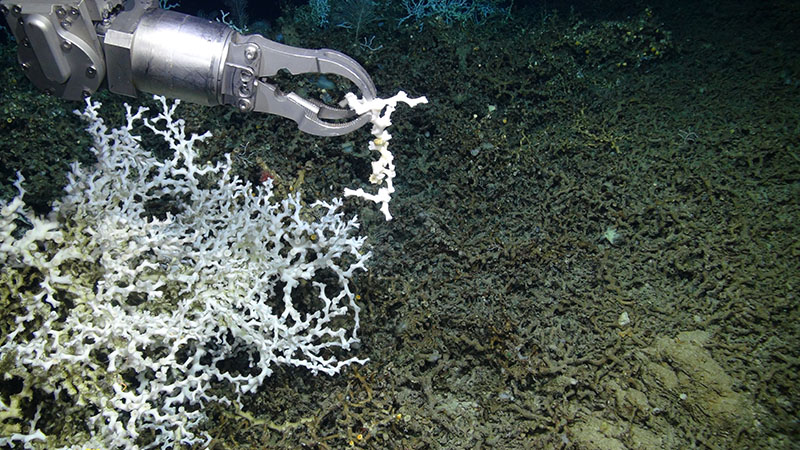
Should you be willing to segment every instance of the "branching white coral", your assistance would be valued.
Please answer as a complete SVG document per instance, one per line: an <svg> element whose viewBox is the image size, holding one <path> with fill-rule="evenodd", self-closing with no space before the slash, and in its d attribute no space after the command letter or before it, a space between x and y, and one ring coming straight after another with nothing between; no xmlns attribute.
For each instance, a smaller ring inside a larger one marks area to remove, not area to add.
<svg viewBox="0 0 800 450"><path fill-rule="evenodd" d="M386 99L378 98L370 100L360 99L352 93L345 94L348 105L359 115L370 113L372 126L371 133L375 137L368 145L369 150L379 152L379 158L372 162L372 173L369 179L371 183L379 186L377 193L368 193L363 188L353 189L346 188L343 195L360 197L373 202L381 204L381 209L387 221L393 219L388 206L394 190L393 180L396 174L393 155L388 149L389 141L392 136L385 130L392 125L391 116L400 101L412 107L428 102L426 97L410 98L404 91L400 91L394 96Z"/></svg>
<svg viewBox="0 0 800 450"><path fill-rule="evenodd" d="M111 448L161 448L179 443L191 445L208 441L197 429L205 418L202 405L212 401L229 402L209 393L212 382L229 382L239 395L255 391L271 373L274 364L288 364L331 375L362 359L343 356L358 341L359 311L350 283L355 271L363 270L370 253L362 252L364 238L353 236L359 225L339 212L340 199L303 206L297 193L279 201L273 199L271 180L257 187L232 175L230 158L215 164L197 164L195 146L210 134L187 136L183 121L174 118L176 104L160 99L162 110L153 118L146 118L147 109L128 110L125 125L110 131L98 114L99 104L89 102L81 114L88 122L98 162L95 167L72 166L66 196L56 204L50 218L39 218L26 209L20 182L18 197L0 207L0 302L16 319L0 338L0 364L7 376L22 380L23 390L0 403L0 445L16 442L49 448L91 443ZM33 389L53 395L55 405L89 416L87 433L72 440L45 435L33 420L26 423L8 404L31 401ZM143 148L133 130L139 120L164 140L174 153L164 161Z"/></svg>

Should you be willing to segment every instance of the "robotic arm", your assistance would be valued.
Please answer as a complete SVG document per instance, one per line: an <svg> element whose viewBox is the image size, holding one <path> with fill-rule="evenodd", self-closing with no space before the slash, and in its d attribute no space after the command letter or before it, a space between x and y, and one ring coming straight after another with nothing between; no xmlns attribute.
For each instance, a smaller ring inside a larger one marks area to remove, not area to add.
<svg viewBox="0 0 800 450"><path fill-rule="evenodd" d="M376 98L376 89L365 69L351 58L339 52L327 49L313 50L292 47L269 40L259 35L243 35L223 24L172 11L160 9L156 0L0 0L0 7L18 43L18 58L22 69L35 86L47 92L69 100L78 100L95 92L106 79L109 91L135 97L140 91L173 97L205 105L231 105L243 112L255 111L275 114L295 120L302 131L319 136L336 136L352 132L370 121L369 114L358 115L343 102L335 107L291 93L284 93L266 80L283 68L293 74L308 73L330 73L346 77L359 88L364 99L369 100Z"/></svg>

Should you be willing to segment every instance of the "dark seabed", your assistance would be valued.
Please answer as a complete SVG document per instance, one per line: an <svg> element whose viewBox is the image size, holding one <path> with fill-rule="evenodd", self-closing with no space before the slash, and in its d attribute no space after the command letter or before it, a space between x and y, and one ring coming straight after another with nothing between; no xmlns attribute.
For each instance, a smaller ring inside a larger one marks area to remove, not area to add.
<svg viewBox="0 0 800 450"><path fill-rule="evenodd" d="M790 1L514 3L509 14L497 13L483 20L449 21L437 16L397 23L406 14L400 3L371 5L362 0L348 3L373 15L357 27L314 26L307 7L285 4L278 17L262 23L251 13L250 30L298 47L336 49L353 57L367 69L384 98L402 90L430 101L415 108L398 107L391 130L397 175L390 223L371 203L345 199L346 213L358 214L373 254L368 271L354 279L361 311L360 347L351 353L371 360L334 376L314 376L302 368L278 367L255 394L241 396L241 407L207 404L212 449L316 448L429 449L512 449L799 448L800 313L800 2ZM239 175L256 182L267 169L280 190L299 189L307 202L340 194L342 186L367 185L372 157L357 151L371 136L366 128L340 138L320 138L298 132L294 123L281 118L185 104L178 109L189 130L214 134L203 146L203 156L212 160L232 151ZM0 51L0 194L8 200L17 169L26 176L27 202L43 213L60 193L70 161L92 162L82 124L70 111L81 106L36 92L16 64L16 44L7 41ZM103 91L97 95L110 122L119 123L124 99ZM323 82L310 78L286 82L311 96ZM57 425L52 415L51 434L78 432L82 424ZM13 379L0 392L13 392ZM14 318L3 317L3 332Z"/></svg>

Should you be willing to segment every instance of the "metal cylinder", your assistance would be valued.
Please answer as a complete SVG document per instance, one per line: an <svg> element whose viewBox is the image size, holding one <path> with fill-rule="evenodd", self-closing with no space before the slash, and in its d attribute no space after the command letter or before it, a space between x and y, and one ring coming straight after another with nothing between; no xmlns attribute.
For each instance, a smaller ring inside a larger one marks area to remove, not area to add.
<svg viewBox="0 0 800 450"><path fill-rule="evenodd" d="M229 43L234 30L223 24L172 11L157 9L143 15L135 31L131 44L131 67L133 82L138 90L183 99L190 102L211 106L221 103L220 83Z"/></svg>

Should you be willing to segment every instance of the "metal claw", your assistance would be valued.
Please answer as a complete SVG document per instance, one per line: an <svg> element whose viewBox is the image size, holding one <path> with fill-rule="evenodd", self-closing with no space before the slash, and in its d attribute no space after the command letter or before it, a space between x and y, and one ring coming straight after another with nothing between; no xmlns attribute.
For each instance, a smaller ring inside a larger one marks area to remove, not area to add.
<svg viewBox="0 0 800 450"><path fill-rule="evenodd" d="M294 120L302 131L319 136L336 136L346 134L361 127L371 120L368 114L356 117L356 113L351 109L327 105L317 101L304 98L294 92L284 93L272 84L259 80L276 75L282 68L294 75L307 73L320 74L336 74L349 80L360 89L362 97L372 99L378 95L374 84L365 69L357 61L342 53L328 49L311 50L281 44L267 39L259 35L242 36L242 41L232 44L232 52L244 55L241 61L228 61L229 66L244 73L251 67L255 70L254 79L246 82L246 95L239 95L239 108L244 111L256 111L274 114ZM241 83L241 77L232 77L233 83ZM356 118L347 122L338 122L352 118ZM247 92L251 85L254 92ZM237 92L232 87L229 92ZM241 85L238 92L243 92Z"/></svg>

